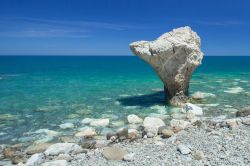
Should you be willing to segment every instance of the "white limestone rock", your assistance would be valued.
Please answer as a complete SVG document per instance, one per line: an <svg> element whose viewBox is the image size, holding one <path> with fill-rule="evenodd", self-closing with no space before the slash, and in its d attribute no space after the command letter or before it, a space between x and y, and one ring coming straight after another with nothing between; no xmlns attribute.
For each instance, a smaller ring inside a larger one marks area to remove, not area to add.
<svg viewBox="0 0 250 166"><path fill-rule="evenodd" d="M143 121L141 118L134 114L131 114L127 116L128 123L133 124L142 123Z"/></svg>
<svg viewBox="0 0 250 166"><path fill-rule="evenodd" d="M186 155L190 153L191 153L191 151L187 146L183 144L179 144L177 147L177 149L181 154Z"/></svg>
<svg viewBox="0 0 250 166"><path fill-rule="evenodd" d="M28 166L40 165L41 164L45 161L45 157L43 153L35 153L37 154L33 154L27 161L25 165Z"/></svg>
<svg viewBox="0 0 250 166"><path fill-rule="evenodd" d="M189 124L190 126L190 122L184 121L185 120L180 120L172 119L170 122L171 127L175 127L183 129L185 129Z"/></svg>
<svg viewBox="0 0 250 166"><path fill-rule="evenodd" d="M174 29L170 32L164 34L158 38L154 41L140 41L134 42L130 44L130 48L132 52L151 65L164 83L164 88L166 96L170 103L170 104L179 106L186 102L188 93L189 81L193 72L201 63L202 57L203 59L203 54L200 48L201 42L199 36L189 27L183 27Z"/></svg>
<svg viewBox="0 0 250 166"><path fill-rule="evenodd" d="M203 115L203 111L201 107L195 105L190 103L185 103L182 109L182 112L187 113L189 113L200 116Z"/></svg>
<svg viewBox="0 0 250 166"><path fill-rule="evenodd" d="M96 135L97 135L97 134L94 128L90 127L84 127L80 129L81 130L74 135L77 137L92 137Z"/></svg>
<svg viewBox="0 0 250 166"><path fill-rule="evenodd" d="M144 129L147 134L147 137L151 138L157 135L158 133L158 131L159 127L164 126L165 126L165 124L160 118L150 117L146 117L144 120L143 125Z"/></svg>
<svg viewBox="0 0 250 166"><path fill-rule="evenodd" d="M76 154L82 152L82 148L78 145L74 143L57 143L52 145L43 153L47 156L53 156L61 154L67 154L71 153Z"/></svg>

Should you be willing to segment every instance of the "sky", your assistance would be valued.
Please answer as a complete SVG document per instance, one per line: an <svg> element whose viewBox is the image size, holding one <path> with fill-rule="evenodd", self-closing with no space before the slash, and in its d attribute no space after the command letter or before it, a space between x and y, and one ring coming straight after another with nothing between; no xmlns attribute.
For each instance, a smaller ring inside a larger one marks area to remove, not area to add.
<svg viewBox="0 0 250 166"><path fill-rule="evenodd" d="M207 55L250 55L250 0L144 0L0 0L0 55L133 55L129 49L129 43L139 40L153 40L162 34L178 27L189 26L201 37L203 52Z"/></svg>

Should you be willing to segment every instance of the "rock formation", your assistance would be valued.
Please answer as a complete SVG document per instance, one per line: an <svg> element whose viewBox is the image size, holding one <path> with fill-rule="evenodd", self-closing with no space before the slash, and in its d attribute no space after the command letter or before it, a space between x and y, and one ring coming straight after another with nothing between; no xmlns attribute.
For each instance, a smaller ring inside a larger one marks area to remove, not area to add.
<svg viewBox="0 0 250 166"><path fill-rule="evenodd" d="M193 72L197 66L201 64L201 61L203 57L203 54L200 48L201 43L199 37L196 33L192 31L190 27L180 27L182 28L175 29L170 32L164 34L154 41L140 41L134 42L130 44L130 48L132 52L151 65L164 83L164 89L167 102L168 101L173 105L179 106L186 102L188 94L189 82L191 78Z"/></svg>

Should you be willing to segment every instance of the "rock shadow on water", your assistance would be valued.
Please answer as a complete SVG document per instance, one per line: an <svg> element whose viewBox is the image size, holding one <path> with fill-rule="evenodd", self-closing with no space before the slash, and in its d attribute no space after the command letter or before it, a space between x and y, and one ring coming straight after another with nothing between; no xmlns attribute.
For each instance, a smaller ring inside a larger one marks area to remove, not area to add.
<svg viewBox="0 0 250 166"><path fill-rule="evenodd" d="M131 96L117 99L117 101L119 101L121 105L126 106L134 106L149 107L155 105L163 105L167 104L165 102L164 91L158 91L160 92L156 92L148 94L147 94L136 96Z"/></svg>

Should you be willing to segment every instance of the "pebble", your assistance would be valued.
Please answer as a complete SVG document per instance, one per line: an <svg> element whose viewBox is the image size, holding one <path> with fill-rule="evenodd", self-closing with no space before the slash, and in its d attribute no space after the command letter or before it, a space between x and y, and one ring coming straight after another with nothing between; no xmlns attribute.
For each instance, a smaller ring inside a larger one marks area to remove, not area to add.
<svg viewBox="0 0 250 166"><path fill-rule="evenodd" d="M197 160L202 160L204 158L204 154L203 151L197 150L192 153L193 157Z"/></svg>
<svg viewBox="0 0 250 166"><path fill-rule="evenodd" d="M54 160L56 161L47 162L41 165L44 166L68 166L68 162L65 160Z"/></svg>
<svg viewBox="0 0 250 166"><path fill-rule="evenodd" d="M128 136L128 128L123 127L123 128L118 129L116 133L116 135L117 135L119 139L126 139Z"/></svg>
<svg viewBox="0 0 250 166"><path fill-rule="evenodd" d="M181 154L186 155L190 153L191 153L191 151L186 145L182 144L178 144L177 149Z"/></svg>
<svg viewBox="0 0 250 166"><path fill-rule="evenodd" d="M180 120L172 119L170 122L171 127L176 127L184 129L189 125L190 125L190 122L184 121L185 120Z"/></svg>
<svg viewBox="0 0 250 166"><path fill-rule="evenodd" d="M102 153L105 158L109 160L122 160L127 153L127 151L119 147L113 146L115 147L108 147L104 149Z"/></svg>
<svg viewBox="0 0 250 166"><path fill-rule="evenodd" d="M172 130L168 129L163 129L162 131L162 135L164 138L168 138L172 136L173 134L174 136L174 132Z"/></svg>
<svg viewBox="0 0 250 166"><path fill-rule="evenodd" d="M129 153L125 155L124 154L123 160L128 161L133 161L134 159L135 154L133 153Z"/></svg>
<svg viewBox="0 0 250 166"><path fill-rule="evenodd" d="M138 135L138 131L135 129L128 129L128 139L132 140L132 141L136 139L137 139Z"/></svg>

